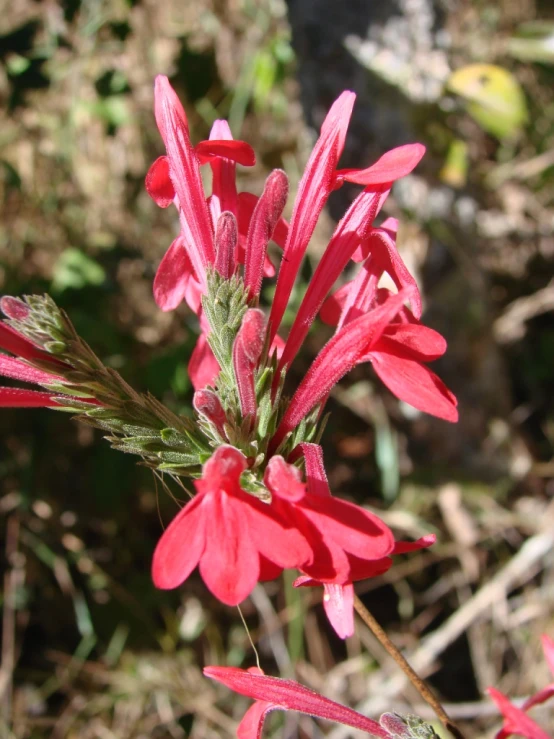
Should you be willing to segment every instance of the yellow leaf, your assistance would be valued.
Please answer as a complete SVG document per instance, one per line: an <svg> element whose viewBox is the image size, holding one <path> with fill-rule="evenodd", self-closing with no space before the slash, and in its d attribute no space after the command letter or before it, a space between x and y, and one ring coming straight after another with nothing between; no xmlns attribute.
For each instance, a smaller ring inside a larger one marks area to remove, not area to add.
<svg viewBox="0 0 554 739"><path fill-rule="evenodd" d="M499 66L488 64L472 64L455 71L446 83L448 89L466 100L468 112L484 130L501 140L512 137L519 132L528 119L527 105L524 93L519 83L510 72Z"/></svg>

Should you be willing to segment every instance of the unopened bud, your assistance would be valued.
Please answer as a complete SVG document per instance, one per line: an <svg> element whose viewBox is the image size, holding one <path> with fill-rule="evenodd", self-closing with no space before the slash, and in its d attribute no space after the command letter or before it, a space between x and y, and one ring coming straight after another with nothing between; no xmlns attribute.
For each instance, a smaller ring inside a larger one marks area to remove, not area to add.
<svg viewBox="0 0 554 739"><path fill-rule="evenodd" d="M381 715L379 722L381 726L389 732L392 739L439 739L433 728L423 720L413 714L402 715L395 713L386 713Z"/></svg>
<svg viewBox="0 0 554 739"><path fill-rule="evenodd" d="M258 309L249 309L244 315L241 327L235 339L233 347L233 366L239 394L243 416L255 416L257 406L255 392L255 370L261 355L264 345L266 329L266 320L263 312Z"/></svg>
<svg viewBox="0 0 554 739"><path fill-rule="evenodd" d="M214 425L221 437L225 438L224 426L227 421L227 417L219 399L214 392L206 389L202 389L195 392L193 398L193 405L196 411Z"/></svg>
<svg viewBox="0 0 554 739"><path fill-rule="evenodd" d="M5 296L0 299L0 308L2 311L9 319L23 321L27 318L30 312L28 305L21 300L10 296Z"/></svg>
<svg viewBox="0 0 554 739"><path fill-rule="evenodd" d="M238 238L238 228L235 216L230 211L224 211L219 217L216 228L215 241L216 256L215 267L219 274L226 279L230 279L234 270L236 249Z"/></svg>
<svg viewBox="0 0 554 739"><path fill-rule="evenodd" d="M259 295L263 274L263 267L268 243L282 214L288 195L288 180L286 174L281 170L274 170L269 176L251 218L245 249L245 283L251 298Z"/></svg>

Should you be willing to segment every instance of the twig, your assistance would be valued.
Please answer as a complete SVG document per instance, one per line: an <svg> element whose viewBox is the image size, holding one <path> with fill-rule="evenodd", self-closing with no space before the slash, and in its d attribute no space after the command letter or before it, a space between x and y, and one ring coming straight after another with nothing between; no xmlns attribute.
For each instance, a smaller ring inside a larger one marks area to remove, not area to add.
<svg viewBox="0 0 554 739"><path fill-rule="evenodd" d="M356 594L354 597L354 606L359 616L378 639L406 675L422 697L433 709L444 726L457 739L464 739L463 734L446 713L440 702L425 683L413 669L369 611L365 607Z"/></svg>
<svg viewBox="0 0 554 739"><path fill-rule="evenodd" d="M418 671L425 671L430 667L438 656L487 610L518 583L526 580L534 574L534 567L554 546L554 529L531 537L525 542L517 554L486 584L469 600L460 608L438 629L426 638L410 659Z"/></svg>

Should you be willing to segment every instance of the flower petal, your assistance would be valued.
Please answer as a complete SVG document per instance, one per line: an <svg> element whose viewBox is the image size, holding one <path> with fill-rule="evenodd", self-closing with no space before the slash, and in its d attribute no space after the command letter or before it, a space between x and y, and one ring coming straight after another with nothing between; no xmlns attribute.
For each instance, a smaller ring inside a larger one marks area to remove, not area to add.
<svg viewBox="0 0 554 739"><path fill-rule="evenodd" d="M393 564L393 560L388 556L380 559L372 560L366 560L351 554L348 557L350 565L350 580L353 582L369 579L380 575L388 571Z"/></svg>
<svg viewBox="0 0 554 739"><path fill-rule="evenodd" d="M238 217L238 206L236 184L236 167L234 159L223 155L211 157L210 164L212 172L212 194L209 207L215 225L221 213L227 211ZM228 147L240 142L234 142L230 128L226 120L218 119L214 123L210 132L210 142L225 143Z"/></svg>
<svg viewBox="0 0 554 739"><path fill-rule="evenodd" d="M391 554L395 555L402 554L430 547L436 542L436 534L427 534L413 542L397 541Z"/></svg>
<svg viewBox="0 0 554 739"><path fill-rule="evenodd" d="M0 354L0 375L27 382L45 385L52 383L63 382L64 378L61 376L52 374L33 367L17 359Z"/></svg>
<svg viewBox="0 0 554 739"><path fill-rule="evenodd" d="M304 254L321 212L334 185L334 173L343 148L347 130L355 98L354 92L344 91L330 109L322 126L320 136L311 154L298 188L278 278L269 321L272 338L277 331L283 316Z"/></svg>
<svg viewBox="0 0 554 739"><path fill-rule="evenodd" d="M169 167L169 162L167 156L160 156L151 166L145 178L145 186L148 193L157 205L165 209L173 203L175 196L175 190L171 181Z"/></svg>
<svg viewBox="0 0 554 739"><path fill-rule="evenodd" d="M388 347L390 353L409 356L417 361L429 362L441 357L447 349L447 342L440 333L420 323L397 323L388 325L379 341L379 346Z"/></svg>
<svg viewBox="0 0 554 739"><path fill-rule="evenodd" d="M208 666L203 671L206 676L218 681L238 693L261 701L268 702L284 710L295 710L313 716L330 720L368 732L373 735L386 739L390 739L389 733L376 722L349 708L333 701L296 682L248 672L239 668Z"/></svg>
<svg viewBox="0 0 554 739"><path fill-rule="evenodd" d="M248 522L249 537L251 538L260 554L276 565L283 568L299 568L304 564L311 561L313 555L312 550L303 534L297 528L286 522L276 512L274 507L253 499L249 506L244 509L244 515Z"/></svg>
<svg viewBox="0 0 554 739"><path fill-rule="evenodd" d="M0 321L0 348L5 350L24 359L30 360L37 359L55 364L63 366L65 365L41 349L28 339L10 326Z"/></svg>
<svg viewBox="0 0 554 739"><path fill-rule="evenodd" d="M422 144L416 143L397 147L387 152L368 168L364 169L343 169L336 172L337 184L346 181L367 186L387 183L391 183L410 173L417 165L425 154L426 149Z"/></svg>
<svg viewBox="0 0 554 739"><path fill-rule="evenodd" d="M385 303L367 314L355 319L336 333L320 352L297 389L277 429L269 448L270 454L275 451L287 433L296 427L301 420L327 395L332 387L349 371L355 366L366 347L377 341L387 325L398 312L409 295L409 291L402 291L396 295L391 295Z"/></svg>
<svg viewBox="0 0 554 739"><path fill-rule="evenodd" d="M352 204L343 218L339 223L311 279L289 334L279 367L291 364L307 334L329 291L348 263L354 251L366 235L375 217L390 191L378 188L364 190ZM285 248L284 256L288 256Z"/></svg>
<svg viewBox="0 0 554 739"><path fill-rule="evenodd" d="M191 144L186 116L174 90L165 76L157 75L155 85L155 113L158 126L166 147L170 175L179 203L179 215L184 238L190 249L189 255L197 277L203 285L205 282L205 268L215 261L213 238L210 217L203 189L198 160Z"/></svg>
<svg viewBox="0 0 554 739"><path fill-rule="evenodd" d="M551 684L540 690L535 694L526 700L522 707L522 710L527 711L534 706L541 704L547 701L554 696L554 684Z"/></svg>
<svg viewBox="0 0 554 739"><path fill-rule="evenodd" d="M398 251L396 244L396 230L380 228L369 233L365 241L365 245L371 258L375 261L380 277L383 272L388 273L398 290L409 287L413 288L411 300L412 311L416 318L420 318L422 313L422 305L421 296L416 282L404 263ZM397 219L387 219L389 222Z"/></svg>
<svg viewBox="0 0 554 739"><path fill-rule="evenodd" d="M347 552L351 553L363 559L375 560L386 556L392 552L394 547L394 538L391 531L379 517L356 505L331 496L307 496L302 503L302 512L322 533L325 538L331 539Z"/></svg>
<svg viewBox="0 0 554 739"><path fill-rule="evenodd" d="M264 476L264 482L267 487L272 493L280 498L289 502L296 502L302 500L306 494L306 485L302 482L300 471L295 467L287 463L281 455L274 455L269 459Z"/></svg>
<svg viewBox="0 0 554 739"><path fill-rule="evenodd" d="M384 231L395 243L398 231L399 223L398 219L389 216L378 228L374 229ZM370 245L367 243L373 231L368 236L368 237L355 252L352 257L352 260L357 263L363 261L368 257L370 250Z"/></svg>
<svg viewBox="0 0 554 739"><path fill-rule="evenodd" d="M517 734L529 739L549 739L549 735L545 732L525 713L513 705L505 695L495 688L489 688L486 690L498 707L504 719L504 729L502 733L506 737L512 734Z"/></svg>
<svg viewBox="0 0 554 739"><path fill-rule="evenodd" d="M191 262L186 250L182 237L178 236L173 242L160 263L154 280L153 291L155 301L159 308L165 312L173 310L180 304L187 294L190 281L194 279L194 275Z"/></svg>
<svg viewBox="0 0 554 739"><path fill-rule="evenodd" d="M248 143L238 140L219 140L210 138L197 144L195 150L197 156L201 164L207 163L216 158L224 158L230 160L243 166L253 166L256 161L254 150Z"/></svg>
<svg viewBox="0 0 554 739"><path fill-rule="evenodd" d="M264 721L267 714L273 710L277 709L280 707L268 701L256 701L246 712L237 729L237 739L261 739L262 735Z"/></svg>
<svg viewBox="0 0 554 739"><path fill-rule="evenodd" d="M339 323L343 309L348 299L349 294L354 284L355 280L351 280L343 285L326 299L321 308L319 314L319 318L328 325L335 326Z"/></svg>
<svg viewBox="0 0 554 739"><path fill-rule="evenodd" d="M56 407L61 404L53 400L54 394L51 392L44 392L15 388L0 387L0 407Z"/></svg>
<svg viewBox="0 0 554 739"><path fill-rule="evenodd" d="M343 639L352 636L354 632L354 589L352 583L348 583L344 585L326 583L324 585L323 606L328 619L338 636Z"/></svg>
<svg viewBox="0 0 554 739"><path fill-rule="evenodd" d="M198 495L181 510L164 532L155 549L152 564L152 578L155 586L161 589L173 589L182 584L196 567L204 550L206 534L206 527L210 519L211 510L206 506L203 496Z"/></svg>
<svg viewBox="0 0 554 739"><path fill-rule="evenodd" d="M204 388L209 385L213 386L219 373L220 369L219 365L207 340L205 333L201 333L198 338L197 342L189 360L188 371L191 381L195 390L199 390Z"/></svg>
<svg viewBox="0 0 554 739"><path fill-rule="evenodd" d="M450 422L458 421L457 403L456 398L433 372L425 366L414 360L386 352L376 351L370 353L372 363L376 373L392 393L401 400L424 412Z"/></svg>
<svg viewBox="0 0 554 739"><path fill-rule="evenodd" d="M222 602L230 606L238 605L250 594L258 581L259 573L259 559L245 514L248 505L241 500L222 491L217 491L209 495L211 499L206 534L206 544L200 560L200 573L208 589Z"/></svg>
<svg viewBox="0 0 554 739"><path fill-rule="evenodd" d="M278 566L262 555L260 555L260 564L259 581L261 582L270 581L276 579L281 575L283 571L283 567Z"/></svg>

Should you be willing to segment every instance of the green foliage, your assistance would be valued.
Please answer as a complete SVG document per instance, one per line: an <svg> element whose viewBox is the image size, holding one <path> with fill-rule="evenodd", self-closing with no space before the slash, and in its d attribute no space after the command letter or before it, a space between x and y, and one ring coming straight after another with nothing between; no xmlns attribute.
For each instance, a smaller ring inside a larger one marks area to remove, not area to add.
<svg viewBox="0 0 554 739"><path fill-rule="evenodd" d="M88 256L82 251L76 248L68 248L61 255L54 266L53 272L52 289L54 293L60 293L68 289L74 289L78 290L88 286L98 286L104 283L106 276L105 271L101 265L95 260Z"/></svg>
<svg viewBox="0 0 554 739"><path fill-rule="evenodd" d="M528 120L527 104L524 93L518 81L508 70L493 64L471 64L455 71L449 78L447 84L448 89L462 97L466 102L468 112L484 130L501 140L513 137L519 133Z"/></svg>
<svg viewBox="0 0 554 739"><path fill-rule="evenodd" d="M525 23L518 27L516 34L509 40L508 49L510 55L522 61L534 62L546 64L554 64L554 21L538 20Z"/></svg>

